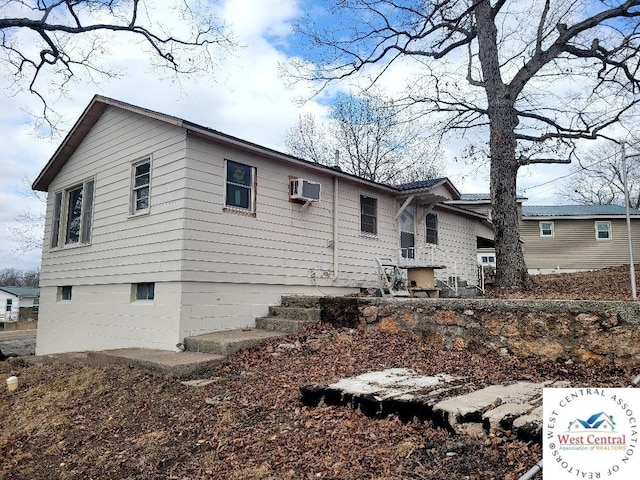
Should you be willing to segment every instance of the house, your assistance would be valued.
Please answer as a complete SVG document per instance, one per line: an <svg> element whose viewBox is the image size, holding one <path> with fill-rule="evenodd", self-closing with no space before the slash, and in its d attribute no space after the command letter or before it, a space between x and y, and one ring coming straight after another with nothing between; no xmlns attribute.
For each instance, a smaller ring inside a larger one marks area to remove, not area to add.
<svg viewBox="0 0 640 480"><path fill-rule="evenodd" d="M209 332L249 327L285 294L347 294L378 286L376 257L393 258L405 266L438 265L440 278L455 277L475 285L477 235L493 236L484 216L443 202L461 197L447 178L394 187L365 180L336 169L305 161L188 121L101 96L94 97L33 184L33 189L49 192L40 278L40 317L37 338L37 354L84 350L98 350L136 346L172 350L186 337Z"/></svg>
<svg viewBox="0 0 640 480"><path fill-rule="evenodd" d="M39 288L35 287L22 287L2 286L0 289L0 306L2 310L0 313L0 321L6 322L38 320L39 306Z"/></svg>
<svg viewBox="0 0 640 480"><path fill-rule="evenodd" d="M563 205L559 206L523 206L520 232L524 245L525 261L530 273L550 273L583 271L621 265L629 262L626 217L626 208L618 205ZM640 240L640 210L630 209L633 245L637 250Z"/></svg>

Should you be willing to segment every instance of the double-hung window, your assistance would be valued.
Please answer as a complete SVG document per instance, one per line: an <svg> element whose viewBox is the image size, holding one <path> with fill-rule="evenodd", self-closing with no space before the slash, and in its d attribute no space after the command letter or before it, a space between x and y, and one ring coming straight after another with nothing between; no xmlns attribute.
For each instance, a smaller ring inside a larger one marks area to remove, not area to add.
<svg viewBox="0 0 640 480"><path fill-rule="evenodd" d="M225 206L235 210L245 211L251 213L255 212L255 168L250 166L229 160L225 160L226 170L226 179Z"/></svg>
<svg viewBox="0 0 640 480"><path fill-rule="evenodd" d="M540 237L554 237L554 222L539 222L539 225Z"/></svg>
<svg viewBox="0 0 640 480"><path fill-rule="evenodd" d="M89 244L91 239L91 229L93 208L94 180L92 179L62 191L56 192L54 196L54 202L51 241L51 248L56 248L81 244Z"/></svg>
<svg viewBox="0 0 640 480"><path fill-rule="evenodd" d="M146 213L149 211L150 201L151 166L151 161L148 158L132 165L132 179L131 202L131 214L135 215L136 214Z"/></svg>
<svg viewBox="0 0 640 480"><path fill-rule="evenodd" d="M364 195L360 195L361 225L361 233L371 235L377 235L377 199L375 198Z"/></svg>
<svg viewBox="0 0 640 480"><path fill-rule="evenodd" d="M597 241L604 241L611 240L611 221L595 221L595 237Z"/></svg>

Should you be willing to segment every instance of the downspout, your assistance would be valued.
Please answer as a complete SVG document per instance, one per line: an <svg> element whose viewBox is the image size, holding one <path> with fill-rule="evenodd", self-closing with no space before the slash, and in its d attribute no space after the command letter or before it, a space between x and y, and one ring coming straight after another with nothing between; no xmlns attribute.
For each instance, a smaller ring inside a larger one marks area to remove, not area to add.
<svg viewBox="0 0 640 480"><path fill-rule="evenodd" d="M335 175L333 178L333 275L332 279L334 283L338 280L339 272L339 250L338 219L338 179Z"/></svg>

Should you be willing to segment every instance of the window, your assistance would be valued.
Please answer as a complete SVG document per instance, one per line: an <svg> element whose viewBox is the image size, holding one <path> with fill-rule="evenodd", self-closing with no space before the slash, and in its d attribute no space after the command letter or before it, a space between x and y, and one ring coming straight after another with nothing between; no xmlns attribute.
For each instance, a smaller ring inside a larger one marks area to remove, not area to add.
<svg viewBox="0 0 640 480"><path fill-rule="evenodd" d="M58 287L58 299L64 301L70 301L72 298L72 286L61 286L63 287Z"/></svg>
<svg viewBox="0 0 640 480"><path fill-rule="evenodd" d="M495 256L491 255L486 255L488 256L482 256L481 259L481 263L484 264L495 264Z"/></svg>
<svg viewBox="0 0 640 480"><path fill-rule="evenodd" d="M12 299L6 299L6 304L5 311L7 312L11 312L12 310Z"/></svg>
<svg viewBox="0 0 640 480"><path fill-rule="evenodd" d="M377 199L375 198L364 195L360 195L361 224L361 233L373 235L377 235Z"/></svg>
<svg viewBox="0 0 640 480"><path fill-rule="evenodd" d="M51 247L56 248L61 246L61 235L65 245L87 244L90 243L93 205L94 187L94 180L89 180L81 184L73 187L64 191L54 193L54 202L51 241Z"/></svg>
<svg viewBox="0 0 640 480"><path fill-rule="evenodd" d="M596 240L600 241L607 240L611 240L611 222L607 221L595 221L595 228Z"/></svg>
<svg viewBox="0 0 640 480"><path fill-rule="evenodd" d="M554 237L554 223L552 222L539 222L540 237Z"/></svg>
<svg viewBox="0 0 640 480"><path fill-rule="evenodd" d="M132 166L132 181L131 204L131 214L145 213L149 211L150 189L150 168L151 164L150 159L146 159Z"/></svg>
<svg viewBox="0 0 640 480"><path fill-rule="evenodd" d="M139 283L135 285L135 300L153 300L155 295L155 283Z"/></svg>
<svg viewBox="0 0 640 480"><path fill-rule="evenodd" d="M33 299L33 301L32 312L37 313L39 312L39 298L37 297Z"/></svg>
<svg viewBox="0 0 640 480"><path fill-rule="evenodd" d="M426 215L426 243L431 244L438 244L438 220L436 214L430 213Z"/></svg>
<svg viewBox="0 0 640 480"><path fill-rule="evenodd" d="M251 212L255 212L255 168L228 160L226 160L226 188L225 205L234 209L239 209Z"/></svg>

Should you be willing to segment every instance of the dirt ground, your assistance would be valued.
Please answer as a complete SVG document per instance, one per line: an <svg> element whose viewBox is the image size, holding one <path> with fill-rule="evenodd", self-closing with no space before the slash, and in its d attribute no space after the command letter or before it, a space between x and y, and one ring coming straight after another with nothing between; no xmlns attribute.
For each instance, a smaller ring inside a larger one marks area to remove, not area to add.
<svg viewBox="0 0 640 480"><path fill-rule="evenodd" d="M638 372L629 367L599 367L595 369L570 363L538 361L507 356L479 355L464 351L444 351L419 340L398 334L367 333L317 324L285 339L278 339L230 357L227 362L204 377L215 380L205 387L185 387L179 380L120 367L98 368L58 365L32 366L15 359L0 363L0 379L16 374L21 382L17 394L0 387L0 479L194 479L269 480L444 479L517 479L540 459L540 447L506 436L479 438L453 435L426 422L401 423L397 418L371 419L343 407L307 408L299 403L299 386L308 383L329 381L374 369L408 367L425 374L445 373L468 376L488 385L513 380L571 379L576 384L625 387ZM566 277L552 288L545 281L536 295L542 295L547 288L554 299L580 292L584 299L588 288L593 288L593 299L603 294L603 282L590 281L580 289L575 279ZM621 298L622 280L617 284L612 278L604 283L611 286L611 298ZM276 345L286 342L296 347L279 352ZM611 272L593 273L608 278Z"/></svg>

